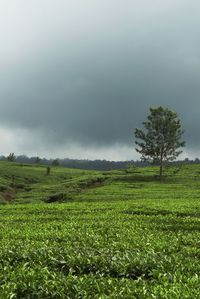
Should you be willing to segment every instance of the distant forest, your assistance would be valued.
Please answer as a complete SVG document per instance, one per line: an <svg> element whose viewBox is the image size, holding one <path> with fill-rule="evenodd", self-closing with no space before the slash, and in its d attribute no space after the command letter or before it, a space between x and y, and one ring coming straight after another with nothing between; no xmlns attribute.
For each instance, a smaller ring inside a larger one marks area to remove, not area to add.
<svg viewBox="0 0 200 299"><path fill-rule="evenodd" d="M15 156L14 161L20 163L25 163L47 165L59 165L64 167L81 169L90 170L101 170L105 171L108 170L114 170L125 169L134 166L143 167L141 166L146 166L150 165L146 162L130 160L132 161L118 161L96 160L90 160L82 159L84 160L76 159L71 159L67 158L61 159L50 159L34 157L28 157L25 155ZM200 160L198 157L194 160L190 160L187 158L184 160L173 162L173 164L200 164ZM0 156L0 161L4 161L8 160L8 158L4 156Z"/></svg>

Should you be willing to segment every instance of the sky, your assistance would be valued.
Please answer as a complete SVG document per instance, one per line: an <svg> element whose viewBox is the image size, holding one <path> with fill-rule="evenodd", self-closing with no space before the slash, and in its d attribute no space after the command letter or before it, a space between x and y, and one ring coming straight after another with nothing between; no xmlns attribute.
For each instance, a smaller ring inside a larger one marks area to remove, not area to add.
<svg viewBox="0 0 200 299"><path fill-rule="evenodd" d="M199 37L200 19L200 2L196 0L169 0L165 1L155 0L91 0L0 0L0 133L1 147L0 154L6 155L11 152L33 156L88 159L127 160L140 159L135 151L134 128L139 127L146 118L150 107L163 106L176 111L181 119L182 125L185 131L184 138L186 145L182 158L187 157L191 158L200 157L200 140L199 136L200 120L200 41Z"/></svg>

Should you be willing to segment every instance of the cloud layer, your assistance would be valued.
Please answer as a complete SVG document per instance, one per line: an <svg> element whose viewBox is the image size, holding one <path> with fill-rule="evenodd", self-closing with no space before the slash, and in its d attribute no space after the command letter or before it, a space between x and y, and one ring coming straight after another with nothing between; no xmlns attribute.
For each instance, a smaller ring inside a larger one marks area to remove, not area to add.
<svg viewBox="0 0 200 299"><path fill-rule="evenodd" d="M118 148L117 158L128 158L134 145L133 129L145 119L150 106L163 105L173 109L179 113L186 131L187 151L198 153L200 120L199 115L200 99L200 43L198 29L200 25L200 5L198 1L185 1L171 0L163 2L156 0L149 1L119 0L84 1L64 0L20 0L15 4L10 0L4 0L1 5L0 16L3 25L0 29L1 44L0 49L0 125L6 137L8 131L21 136L20 146L17 137L11 147L27 153L36 152L56 153L67 156L74 152L84 150L85 157L95 157L95 150L100 158L109 158ZM9 152L9 143L6 148Z"/></svg>

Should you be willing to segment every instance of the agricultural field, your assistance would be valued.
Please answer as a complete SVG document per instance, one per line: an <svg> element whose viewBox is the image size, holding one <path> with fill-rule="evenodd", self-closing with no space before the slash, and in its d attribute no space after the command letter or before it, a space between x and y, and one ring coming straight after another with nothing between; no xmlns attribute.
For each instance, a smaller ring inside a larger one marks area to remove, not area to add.
<svg viewBox="0 0 200 299"><path fill-rule="evenodd" d="M100 299L115 298L164 298L168 299L185 298L200 298L200 166L196 165L171 166L166 168L164 177L161 182L158 178L158 167L132 168L127 170L103 172L68 169L57 167L52 168L48 177L45 166L0 162L0 298L67 298L71 299L86 298Z"/></svg>

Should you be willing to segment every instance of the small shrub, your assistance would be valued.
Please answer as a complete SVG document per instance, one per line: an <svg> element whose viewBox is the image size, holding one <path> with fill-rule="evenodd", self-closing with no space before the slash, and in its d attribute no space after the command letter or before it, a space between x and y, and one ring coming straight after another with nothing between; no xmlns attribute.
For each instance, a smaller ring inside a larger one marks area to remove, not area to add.
<svg viewBox="0 0 200 299"><path fill-rule="evenodd" d="M47 203L60 202L66 201L68 200L72 200L73 198L71 194L58 193L56 194L50 195L46 200Z"/></svg>

